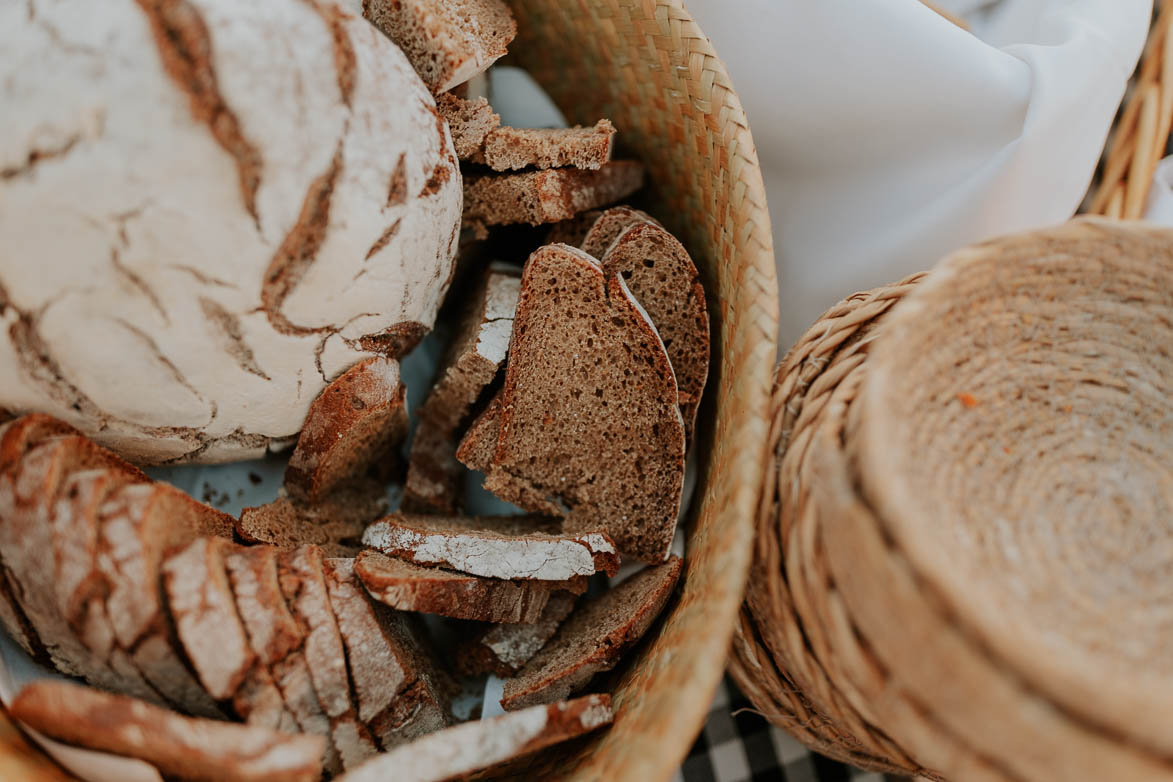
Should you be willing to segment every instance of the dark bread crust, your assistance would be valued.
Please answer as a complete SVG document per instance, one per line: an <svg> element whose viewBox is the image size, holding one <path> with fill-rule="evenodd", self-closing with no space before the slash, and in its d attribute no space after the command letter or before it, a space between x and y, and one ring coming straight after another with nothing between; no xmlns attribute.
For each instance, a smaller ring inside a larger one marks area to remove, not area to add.
<svg viewBox="0 0 1173 782"><path fill-rule="evenodd" d="M597 170L564 168L506 174L467 175L464 180L464 218L466 222L478 222L488 225L523 223L534 225L568 220L578 214L622 199L639 189L643 185L644 169L639 163L627 159L608 162Z"/></svg>

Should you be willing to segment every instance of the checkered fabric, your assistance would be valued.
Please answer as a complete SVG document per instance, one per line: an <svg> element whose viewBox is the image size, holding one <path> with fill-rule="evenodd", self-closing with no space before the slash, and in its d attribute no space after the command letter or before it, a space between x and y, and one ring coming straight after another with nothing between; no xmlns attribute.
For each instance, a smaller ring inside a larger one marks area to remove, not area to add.
<svg viewBox="0 0 1173 782"><path fill-rule="evenodd" d="M752 711L752 704L741 694L731 680L727 679L719 685L705 725L673 782L896 782L902 778L856 769L811 752L793 738Z"/></svg>

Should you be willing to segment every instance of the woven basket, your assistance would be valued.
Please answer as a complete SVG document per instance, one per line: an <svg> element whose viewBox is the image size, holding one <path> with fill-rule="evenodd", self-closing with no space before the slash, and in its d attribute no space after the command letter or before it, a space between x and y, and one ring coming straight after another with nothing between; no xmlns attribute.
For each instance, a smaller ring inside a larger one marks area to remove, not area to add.
<svg viewBox="0 0 1173 782"><path fill-rule="evenodd" d="M777 297L769 217L754 145L731 81L707 39L677 0L510 0L521 29L510 49L512 62L528 68L573 122L591 123L605 116L617 125L624 152L642 160L650 173L646 207L685 243L704 278L714 326L709 391L699 417L696 450L701 459L689 533L687 567L678 599L623 669L614 691L616 724L582 742L552 749L517 774L524 778L598 779L646 782L668 779L678 768L699 731L723 671L750 560L753 510L764 469L771 366L776 354ZM57 768L29 749L0 719L0 778L57 780Z"/></svg>
<svg viewBox="0 0 1173 782"><path fill-rule="evenodd" d="M1141 60L1111 135L1105 154L1100 175L1086 212L1121 219L1138 219L1143 215L1151 181L1158 164L1164 155L1173 129L1173 36L1169 33L1173 25L1173 3L1168 0L1154 0L1156 14Z"/></svg>
<svg viewBox="0 0 1173 782"><path fill-rule="evenodd" d="M776 460L761 501L755 561L734 647L733 674L758 708L814 748L873 769L960 780L1173 779L1173 745L1167 729L1173 714L1173 591L1169 520L1173 514L1173 231L1083 219L1060 228L990 242L953 255L928 276L853 297L829 311L788 356L777 377L772 435Z"/></svg>

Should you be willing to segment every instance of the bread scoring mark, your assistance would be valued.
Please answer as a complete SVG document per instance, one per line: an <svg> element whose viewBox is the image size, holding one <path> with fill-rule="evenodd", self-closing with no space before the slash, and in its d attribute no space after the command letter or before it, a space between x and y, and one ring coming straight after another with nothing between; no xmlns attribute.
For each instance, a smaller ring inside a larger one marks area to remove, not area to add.
<svg viewBox="0 0 1173 782"><path fill-rule="evenodd" d="M406 153L401 152L396 165L391 175L388 190L388 196L385 208L400 205L406 200L407 194L406 159Z"/></svg>
<svg viewBox="0 0 1173 782"><path fill-rule="evenodd" d="M73 134L57 146L44 149L33 149L29 150L23 162L17 165L7 167L0 169L0 180L8 180L30 174L40 162L64 157L72 151L82 138L82 134Z"/></svg>
<svg viewBox="0 0 1173 782"><path fill-rule="evenodd" d="M217 142L235 161L245 208L259 230L260 221L255 198L262 178L263 161L258 149L244 136L239 121L220 93L212 60L212 42L206 25L196 8L189 0L136 0L148 19L164 68L178 87L188 95L191 112L196 121L205 124Z"/></svg>
<svg viewBox="0 0 1173 782"><path fill-rule="evenodd" d="M420 192L418 198L423 198L430 197L438 193L442 187L451 177L452 170L444 161L440 161L436 165Z"/></svg>
<svg viewBox="0 0 1173 782"><path fill-rule="evenodd" d="M170 264L165 267L189 274L202 284L233 289L238 289L236 285L209 275L194 267L181 264Z"/></svg>
<svg viewBox="0 0 1173 782"><path fill-rule="evenodd" d="M261 293L262 307L271 325L282 335L301 336L330 330L322 327L314 328L297 326L287 319L281 311L284 301L300 282L314 261L327 233L332 193L342 169L342 142L340 138L328 169L312 182L307 190L299 216L272 258L264 276Z"/></svg>
<svg viewBox="0 0 1173 782"><path fill-rule="evenodd" d="M199 301L205 317L221 337L222 349L232 357L242 369L267 381L272 379L259 367L252 350L245 341L239 318L226 310L218 303L205 297L200 297Z"/></svg>
<svg viewBox="0 0 1173 782"><path fill-rule="evenodd" d="M46 35L54 46L64 51L75 54L79 54L90 57L102 57L103 53L94 47L67 40L56 26L48 20L37 14L34 0L27 0L26 9L27 21L39 27Z"/></svg>
<svg viewBox="0 0 1173 782"><path fill-rule="evenodd" d="M207 400L186 378L182 371L165 355L151 335L126 320L119 318L112 319L141 341L157 362L166 367L174 380L202 402L207 404ZM215 416L214 411L203 426L207 425Z"/></svg>
<svg viewBox="0 0 1173 782"><path fill-rule="evenodd" d="M327 26L332 38L334 65L342 102L350 109L357 74L356 57L353 45L346 27L346 22L350 17L339 7L332 4L324 5L318 0L306 0Z"/></svg>
<svg viewBox="0 0 1173 782"><path fill-rule="evenodd" d="M170 324L169 315L156 294L138 274L121 262L120 254L118 248L112 247L110 251L111 263L118 274L148 299L160 316L165 324Z"/></svg>
<svg viewBox="0 0 1173 782"><path fill-rule="evenodd" d="M423 324L415 321L405 321L392 325L380 332L366 335L347 341L348 346L354 349L383 355L394 358L399 358L412 350L428 333L429 328Z"/></svg>
<svg viewBox="0 0 1173 782"><path fill-rule="evenodd" d="M386 247L391 240L397 233L400 227L401 222L401 218L394 221L380 236L371 247L364 257L364 261L370 260L373 256ZM360 276L365 273L366 268L357 275Z"/></svg>

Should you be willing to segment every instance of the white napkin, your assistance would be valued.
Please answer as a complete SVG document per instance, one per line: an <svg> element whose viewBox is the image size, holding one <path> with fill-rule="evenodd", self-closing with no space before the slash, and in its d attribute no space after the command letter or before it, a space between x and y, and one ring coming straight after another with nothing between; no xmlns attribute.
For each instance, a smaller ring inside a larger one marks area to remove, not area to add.
<svg viewBox="0 0 1173 782"><path fill-rule="evenodd" d="M1149 190L1144 220L1166 226L1173 226L1173 155L1162 160L1157 167Z"/></svg>
<svg viewBox="0 0 1173 782"><path fill-rule="evenodd" d="M1152 0L937 0L940 7L965 15L975 33L959 28L916 0L685 0L726 63L748 116L766 178L781 293L780 349L785 350L823 310L842 297L930 267L947 251L990 236L1064 220L1074 212L1084 195L1149 27Z"/></svg>

